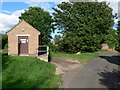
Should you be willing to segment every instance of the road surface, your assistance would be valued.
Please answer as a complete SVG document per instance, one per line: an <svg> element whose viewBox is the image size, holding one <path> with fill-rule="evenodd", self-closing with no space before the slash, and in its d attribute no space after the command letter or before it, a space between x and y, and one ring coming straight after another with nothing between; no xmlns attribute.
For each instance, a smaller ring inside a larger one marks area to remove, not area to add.
<svg viewBox="0 0 120 90"><path fill-rule="evenodd" d="M64 81L62 86L59 87L62 88L116 88L120 87L120 73L119 69L120 63L120 55L119 57L118 53L102 53L101 55L95 58L94 58L84 66L82 68L78 68L68 72L63 75L62 78Z"/></svg>

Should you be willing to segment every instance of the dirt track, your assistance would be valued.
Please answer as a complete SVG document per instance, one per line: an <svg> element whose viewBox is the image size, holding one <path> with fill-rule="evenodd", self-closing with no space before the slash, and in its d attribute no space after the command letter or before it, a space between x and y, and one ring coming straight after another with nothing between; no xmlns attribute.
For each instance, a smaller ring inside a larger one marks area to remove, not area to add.
<svg viewBox="0 0 120 90"><path fill-rule="evenodd" d="M82 64L76 60L72 59L62 58L56 58L58 59L54 59L50 62L56 65L57 66L56 70L56 74L60 74L65 73L69 71L79 67L80 68L84 65Z"/></svg>

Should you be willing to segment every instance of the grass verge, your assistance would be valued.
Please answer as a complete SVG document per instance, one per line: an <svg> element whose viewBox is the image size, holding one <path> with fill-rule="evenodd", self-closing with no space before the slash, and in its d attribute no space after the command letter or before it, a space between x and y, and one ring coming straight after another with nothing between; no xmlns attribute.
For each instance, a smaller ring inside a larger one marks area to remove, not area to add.
<svg viewBox="0 0 120 90"><path fill-rule="evenodd" d="M61 84L62 80L60 79L60 75L55 75L55 65L52 64L47 62L42 61L33 57L21 56L7 56L3 55L2 60L2 67L3 65L2 72L2 82L3 86L1 87L6 88L56 88Z"/></svg>
<svg viewBox="0 0 120 90"><path fill-rule="evenodd" d="M116 51L111 51L103 50L99 50L98 53L119 53Z"/></svg>
<svg viewBox="0 0 120 90"><path fill-rule="evenodd" d="M51 52L52 59L53 58L71 58L76 59L81 63L85 63L89 61L90 61L90 59L99 55L99 53L98 52L90 53L82 53L79 55L73 54L69 54L61 52Z"/></svg>

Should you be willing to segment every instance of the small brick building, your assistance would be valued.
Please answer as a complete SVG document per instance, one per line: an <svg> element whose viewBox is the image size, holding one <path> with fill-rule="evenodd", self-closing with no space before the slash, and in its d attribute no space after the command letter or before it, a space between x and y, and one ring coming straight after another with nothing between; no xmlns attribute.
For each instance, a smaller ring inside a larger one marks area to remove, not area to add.
<svg viewBox="0 0 120 90"><path fill-rule="evenodd" d="M33 27L25 21L23 20L21 20L18 24L6 33L8 36L8 55L12 55L23 56L37 56L38 54L38 52L37 51L40 44L40 37L39 39L40 35L40 32Z"/></svg>

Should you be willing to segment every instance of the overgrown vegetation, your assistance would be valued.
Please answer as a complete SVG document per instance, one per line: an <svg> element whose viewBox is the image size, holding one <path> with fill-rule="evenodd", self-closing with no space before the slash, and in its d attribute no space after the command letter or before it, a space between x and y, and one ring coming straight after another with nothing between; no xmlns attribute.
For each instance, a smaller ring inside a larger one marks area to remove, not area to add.
<svg viewBox="0 0 120 90"><path fill-rule="evenodd" d="M115 30L110 28L114 25L114 21L113 18L117 15L113 15L112 12L112 8L105 2L99 2L95 1L97 2L74 2L70 3L68 2L64 2L58 5L58 8L60 9L54 8L53 8L55 12L54 15L54 17L56 24L60 30L62 29L63 38L61 40L58 44L59 47L61 48L59 49L67 53L75 53L80 51L81 52L93 52L98 50L101 48L101 44L108 42L112 43L114 42L115 44Z"/></svg>
<svg viewBox="0 0 120 90"><path fill-rule="evenodd" d="M61 84L62 80L61 80L59 75L55 75L55 65L51 64L47 62L42 61L33 57L21 56L7 56L3 55L3 56L2 60L3 58L2 66L3 64L2 76L2 80L3 88L56 88Z"/></svg>

